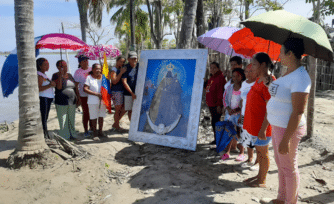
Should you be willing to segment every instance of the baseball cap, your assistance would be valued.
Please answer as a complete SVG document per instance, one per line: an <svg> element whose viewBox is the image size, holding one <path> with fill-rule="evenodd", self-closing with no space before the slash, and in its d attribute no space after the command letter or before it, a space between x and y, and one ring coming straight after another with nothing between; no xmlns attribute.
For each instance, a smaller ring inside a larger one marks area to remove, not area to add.
<svg viewBox="0 0 334 204"><path fill-rule="evenodd" d="M130 51L128 55L128 58L138 58L137 53L134 51Z"/></svg>

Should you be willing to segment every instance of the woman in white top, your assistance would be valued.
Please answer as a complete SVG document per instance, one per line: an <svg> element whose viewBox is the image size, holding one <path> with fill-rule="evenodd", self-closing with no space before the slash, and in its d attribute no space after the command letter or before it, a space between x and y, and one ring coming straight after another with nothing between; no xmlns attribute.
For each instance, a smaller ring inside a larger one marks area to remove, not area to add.
<svg viewBox="0 0 334 204"><path fill-rule="evenodd" d="M301 139L306 134L306 120L304 114L304 112L311 86L311 81L307 72L303 66L301 66L301 57L304 52L304 44L302 39L293 38L289 38L282 46L280 54L281 63L287 67L287 72L281 77L271 83L269 90L271 97L267 105L267 117L268 121L272 126L272 139L276 164L278 165L279 186L277 199L273 200L273 203L292 204L297 203L299 183L298 156L298 145Z"/></svg>
<svg viewBox="0 0 334 204"><path fill-rule="evenodd" d="M88 99L87 103L89 108L90 121L92 129L94 133L94 140L99 140L98 136L103 137L104 135L102 131L103 127L103 119L106 115L106 107L101 99L102 97L101 93L102 79L102 69L100 64L96 63L92 66L92 70L87 78L84 86L84 90L88 95ZM99 130L97 133L97 120L98 122L99 126Z"/></svg>
<svg viewBox="0 0 334 204"><path fill-rule="evenodd" d="M82 120L84 128L85 133L84 135L85 137L89 136L88 126L89 118L90 120L89 113L89 108L87 102L88 98L88 94L83 90L86 79L92 69L89 66L88 57L82 55L78 57L79 67L74 74L73 78L78 84L78 88L81 101L81 103L83 114Z"/></svg>
<svg viewBox="0 0 334 204"><path fill-rule="evenodd" d="M49 62L44 58L40 58L36 60L37 71L38 77L39 97L40 101L40 106L41 116L44 134L44 138L47 139L51 139L49 135L48 136L47 123L48 117L50 110L51 104L53 100L54 96L54 91L53 89L56 85L56 83L48 78L45 73L49 70Z"/></svg>

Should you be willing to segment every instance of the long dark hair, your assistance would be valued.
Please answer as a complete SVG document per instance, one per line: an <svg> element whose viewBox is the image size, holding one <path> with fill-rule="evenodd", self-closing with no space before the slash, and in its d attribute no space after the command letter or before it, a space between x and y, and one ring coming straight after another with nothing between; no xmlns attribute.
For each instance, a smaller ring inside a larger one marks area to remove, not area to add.
<svg viewBox="0 0 334 204"><path fill-rule="evenodd" d="M303 39L295 38L288 38L284 43L283 45L285 53L286 54L290 51L292 52L297 59L301 59L301 57L304 53L305 50L304 45Z"/></svg>
<svg viewBox="0 0 334 204"><path fill-rule="evenodd" d="M92 66L92 70L96 68L97 65L103 66L102 65L98 63L94 63ZM92 75L93 75L93 71L90 71L89 74Z"/></svg>
<svg viewBox="0 0 334 204"><path fill-rule="evenodd" d="M274 66L268 54L266 53L260 52L256 54L255 53L254 59L260 63L260 64L265 63L267 68L269 68L269 69L271 72L274 68Z"/></svg>
<svg viewBox="0 0 334 204"><path fill-rule="evenodd" d="M36 63L37 71L41 71L41 67L44 62L47 61L45 58L40 58L36 60Z"/></svg>

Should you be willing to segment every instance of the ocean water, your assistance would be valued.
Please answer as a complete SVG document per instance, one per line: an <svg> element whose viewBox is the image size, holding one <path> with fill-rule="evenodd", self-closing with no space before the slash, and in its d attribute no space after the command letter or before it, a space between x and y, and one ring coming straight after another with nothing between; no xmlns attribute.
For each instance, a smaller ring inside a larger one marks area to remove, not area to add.
<svg viewBox="0 0 334 204"><path fill-rule="evenodd" d="M18 92L18 88L16 88L14 92L7 98L3 97L2 89L0 89L0 123L2 123L6 121L10 123L18 119L19 117L19 109ZM43 53L38 56L38 58L41 57L45 58L49 61L50 67L48 72L46 72L46 74L50 79L52 76L52 74L58 71L56 67L56 62L61 59L59 54L43 54ZM73 75L76 70L77 70L78 66L78 61L74 54L70 53L68 56L69 60L68 61L69 61L68 66L69 64L69 72ZM1 71L6 58L5 56L0 55L0 67ZM88 65L92 66L95 63L99 63L99 61L90 60ZM114 61L108 59L108 63L113 65ZM63 59L67 62L66 56L63 52Z"/></svg>

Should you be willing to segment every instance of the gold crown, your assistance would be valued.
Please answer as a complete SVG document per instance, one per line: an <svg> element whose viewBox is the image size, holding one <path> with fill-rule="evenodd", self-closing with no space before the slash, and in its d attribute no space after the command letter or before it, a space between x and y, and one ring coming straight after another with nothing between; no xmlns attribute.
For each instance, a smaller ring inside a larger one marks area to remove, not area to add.
<svg viewBox="0 0 334 204"><path fill-rule="evenodd" d="M166 68L168 71L174 71L172 70L176 67L171 63L167 65Z"/></svg>

